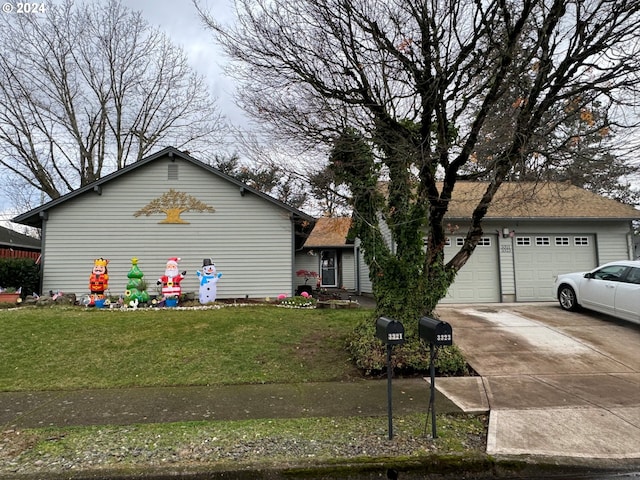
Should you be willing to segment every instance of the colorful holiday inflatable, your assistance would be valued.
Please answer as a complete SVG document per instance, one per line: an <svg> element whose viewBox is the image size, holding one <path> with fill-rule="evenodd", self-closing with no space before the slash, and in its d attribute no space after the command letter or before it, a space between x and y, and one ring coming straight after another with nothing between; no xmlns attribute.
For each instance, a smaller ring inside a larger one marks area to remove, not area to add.
<svg viewBox="0 0 640 480"><path fill-rule="evenodd" d="M217 273L215 265L210 257L203 260L202 271L198 271L197 274L199 281L199 300L201 304L205 304L215 302L217 295L217 282L222 277L222 273Z"/></svg>
<svg viewBox="0 0 640 480"><path fill-rule="evenodd" d="M138 266L138 258L135 257L131 259L132 266L127 275L128 280L124 297L125 305L129 305L132 301L138 304L143 304L148 303L150 298L147 289L146 283L143 279L144 275Z"/></svg>
<svg viewBox="0 0 640 480"><path fill-rule="evenodd" d="M165 269L165 274L158 279L158 285L161 285L161 292L164 298L165 304L167 306L175 306L175 305L179 299L181 292L180 282L185 278L186 272L184 270L181 274L178 269L178 263L181 259L177 257L172 257L167 261Z"/></svg>
<svg viewBox="0 0 640 480"><path fill-rule="evenodd" d="M90 300L89 305L96 305L96 300L98 305L102 305L105 298L104 293L108 288L108 284L109 276L107 272L107 266L109 260L102 258L94 259L94 265L89 280Z"/></svg>

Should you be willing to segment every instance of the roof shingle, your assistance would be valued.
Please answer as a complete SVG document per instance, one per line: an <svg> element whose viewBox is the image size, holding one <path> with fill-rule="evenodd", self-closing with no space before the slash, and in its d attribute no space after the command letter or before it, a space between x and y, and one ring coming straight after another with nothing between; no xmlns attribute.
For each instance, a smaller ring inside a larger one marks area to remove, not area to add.
<svg viewBox="0 0 640 480"><path fill-rule="evenodd" d="M501 185L484 218L535 219L626 219L630 220L640 218L640 211L633 207L569 184L559 183L512 182ZM446 218L470 218L472 212L486 189L487 184L482 182L457 182L455 188Z"/></svg>
<svg viewBox="0 0 640 480"><path fill-rule="evenodd" d="M314 228L305 243L305 247L311 248L326 247L342 247L348 245L347 237L351 226L351 218L347 217L322 217L317 220Z"/></svg>

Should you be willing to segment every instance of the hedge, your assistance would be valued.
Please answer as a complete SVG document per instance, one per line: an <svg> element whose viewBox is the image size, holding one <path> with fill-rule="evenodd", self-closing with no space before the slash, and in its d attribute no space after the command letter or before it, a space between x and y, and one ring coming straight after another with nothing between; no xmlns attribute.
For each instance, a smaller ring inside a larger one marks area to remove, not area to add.
<svg viewBox="0 0 640 480"><path fill-rule="evenodd" d="M0 258L0 286L3 288L22 288L22 298L35 292L38 292L40 287L40 268L33 259L27 258Z"/></svg>

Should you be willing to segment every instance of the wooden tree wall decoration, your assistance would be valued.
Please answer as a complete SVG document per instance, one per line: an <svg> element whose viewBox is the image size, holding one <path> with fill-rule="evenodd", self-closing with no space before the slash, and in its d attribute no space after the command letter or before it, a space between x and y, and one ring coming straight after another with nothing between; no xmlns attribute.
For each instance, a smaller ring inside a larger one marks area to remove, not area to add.
<svg viewBox="0 0 640 480"><path fill-rule="evenodd" d="M133 214L136 218L141 215L149 216L156 213L164 213L167 217L159 222L161 224L190 224L179 216L183 213L188 211L209 212L215 212L215 209L185 192L181 192L171 189L160 197L153 200L145 206Z"/></svg>

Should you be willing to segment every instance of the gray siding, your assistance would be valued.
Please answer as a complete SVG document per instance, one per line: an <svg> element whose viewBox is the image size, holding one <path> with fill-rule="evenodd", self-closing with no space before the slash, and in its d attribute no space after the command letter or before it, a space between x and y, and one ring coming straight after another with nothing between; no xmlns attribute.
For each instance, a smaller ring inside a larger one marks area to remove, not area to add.
<svg viewBox="0 0 640 480"><path fill-rule="evenodd" d="M178 180L168 180L168 165L173 163L168 159L158 159L102 185L102 194L88 192L50 209L46 229L44 291L59 290L81 294L88 293L88 280L95 257L109 258L110 295L121 295L124 291L131 257L136 256L149 286L149 293L155 293L155 282L163 273L168 257L181 257L180 270L187 270L187 275L182 284L183 292L198 292L197 272L201 267L203 258L211 257L223 276L218 285L218 298L263 297L292 292L292 224L288 212L249 192L242 197L237 186L191 163L178 158ZM164 214L134 217L135 212L171 188L186 193L215 208L214 213L186 212L181 215L190 224L159 224Z"/></svg>
<svg viewBox="0 0 640 480"><path fill-rule="evenodd" d="M626 259L633 259L634 255L632 246L632 238L633 238L631 226L625 226L620 224L612 224L607 228L600 230L597 236L597 245L599 264Z"/></svg>
<svg viewBox="0 0 640 480"><path fill-rule="evenodd" d="M302 270L306 270L315 272L319 272L319 257L317 253L319 251L314 249L315 254L309 254L309 250L304 250L301 252L297 252L295 258L294 287L305 284L305 278L295 276L295 271ZM310 278L306 284L311 286L315 289L316 288L317 278Z"/></svg>
<svg viewBox="0 0 640 480"><path fill-rule="evenodd" d="M370 279L370 271L368 266L364 258L362 250L358 248L358 255L359 259L358 263L359 267L359 288L361 293L373 293L372 283ZM357 247L361 246L360 245L360 240L356 239L355 243Z"/></svg>
<svg viewBox="0 0 640 480"><path fill-rule="evenodd" d="M348 249L344 249L342 252L342 260L341 264L342 274L342 286L346 289L351 291L355 289L356 284L355 277L356 274L355 269L355 259L353 250Z"/></svg>

